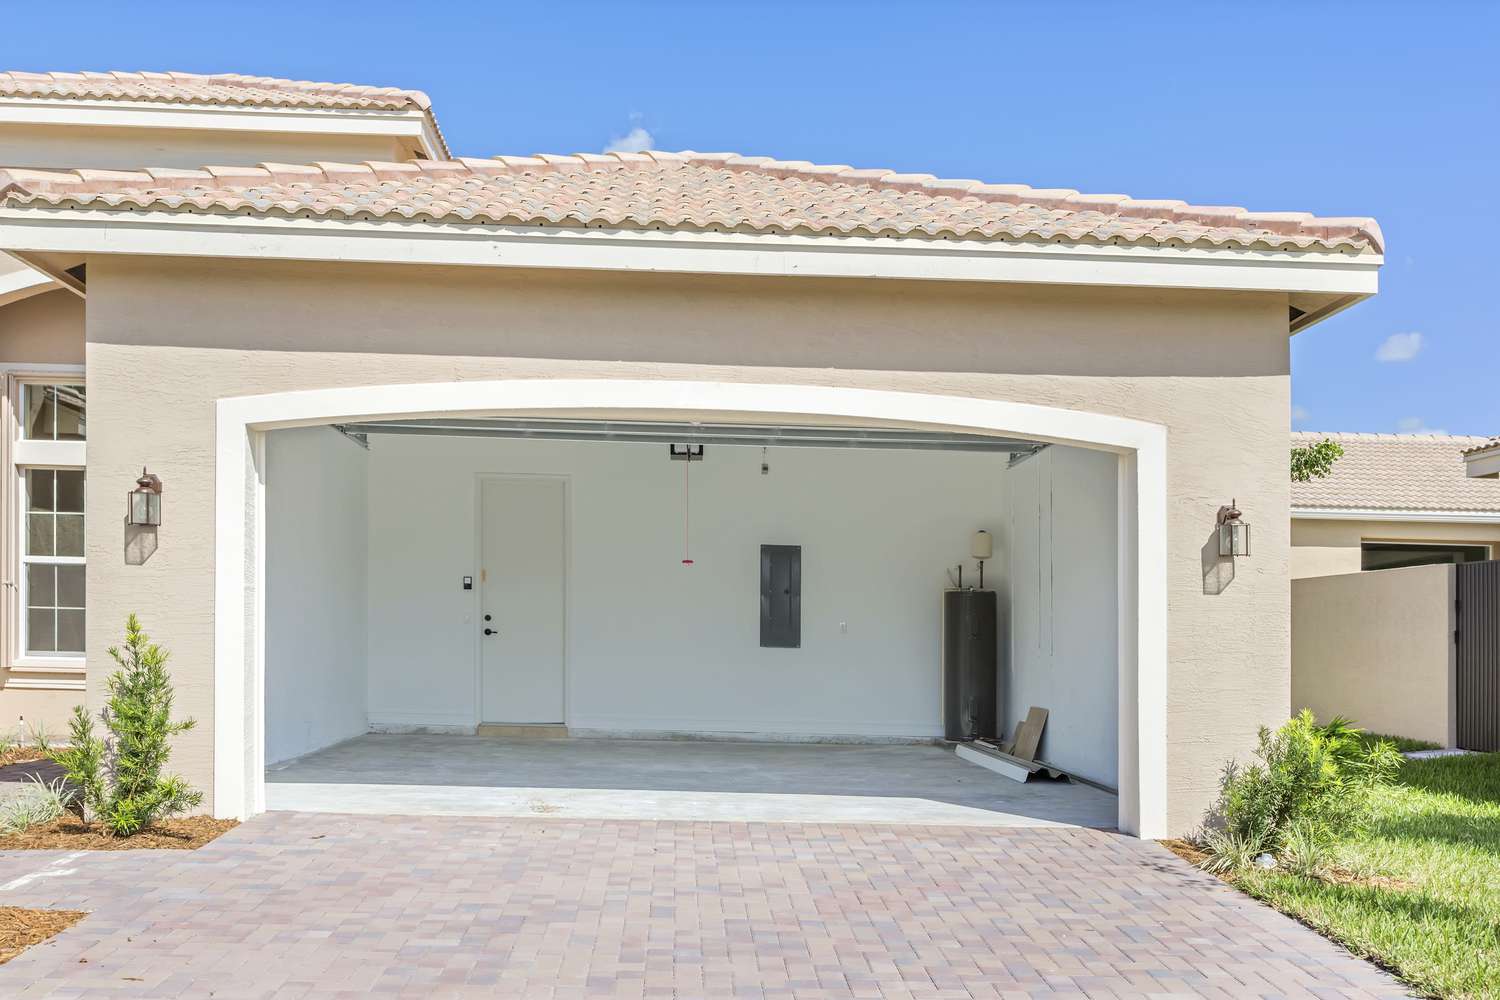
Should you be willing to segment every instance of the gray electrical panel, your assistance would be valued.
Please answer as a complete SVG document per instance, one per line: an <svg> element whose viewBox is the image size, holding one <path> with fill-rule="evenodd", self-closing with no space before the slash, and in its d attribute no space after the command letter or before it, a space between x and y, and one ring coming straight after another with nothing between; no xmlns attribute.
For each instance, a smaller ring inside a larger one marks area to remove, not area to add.
<svg viewBox="0 0 1500 1000"><path fill-rule="evenodd" d="M951 741L963 741L996 736L998 669L997 592L985 590L946 590L943 595L943 639L942 656L944 737Z"/></svg>
<svg viewBox="0 0 1500 1000"><path fill-rule="evenodd" d="M761 647L800 648L801 546L783 545L762 545L760 552L760 643Z"/></svg>

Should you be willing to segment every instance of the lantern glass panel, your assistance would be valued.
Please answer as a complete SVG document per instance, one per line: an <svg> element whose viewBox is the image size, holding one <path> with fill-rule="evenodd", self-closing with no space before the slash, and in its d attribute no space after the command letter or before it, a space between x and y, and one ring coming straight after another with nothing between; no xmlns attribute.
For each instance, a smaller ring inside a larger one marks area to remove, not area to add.
<svg viewBox="0 0 1500 1000"><path fill-rule="evenodd" d="M161 522L161 498L159 494L141 490L130 492L130 514L129 523L136 526L159 526Z"/></svg>
<svg viewBox="0 0 1500 1000"><path fill-rule="evenodd" d="M1240 521L1226 521L1220 525L1219 533L1220 549L1220 556L1250 556L1250 524Z"/></svg>

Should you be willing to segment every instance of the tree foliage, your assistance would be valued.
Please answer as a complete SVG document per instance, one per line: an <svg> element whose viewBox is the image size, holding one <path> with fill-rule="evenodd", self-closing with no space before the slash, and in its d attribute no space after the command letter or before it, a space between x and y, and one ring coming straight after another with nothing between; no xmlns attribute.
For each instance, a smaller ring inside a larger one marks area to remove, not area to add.
<svg viewBox="0 0 1500 1000"><path fill-rule="evenodd" d="M194 727L194 720L171 721L173 692L166 666L169 653L149 640L134 613L127 618L124 648L111 647L108 652L119 668L108 679L110 698L98 717L110 735L102 739L95 734L93 720L81 706L76 708L70 726L70 747L54 753L54 759L66 769L68 780L78 788L85 822L100 821L114 836L131 836L161 818L181 813L201 803L202 793L191 789L180 776L162 776L169 757L171 737Z"/></svg>
<svg viewBox="0 0 1500 1000"><path fill-rule="evenodd" d="M1311 445L1292 447L1290 455L1290 473L1292 482L1306 482L1312 479L1326 477L1331 473L1333 464L1345 454L1342 448L1337 442L1327 438Z"/></svg>

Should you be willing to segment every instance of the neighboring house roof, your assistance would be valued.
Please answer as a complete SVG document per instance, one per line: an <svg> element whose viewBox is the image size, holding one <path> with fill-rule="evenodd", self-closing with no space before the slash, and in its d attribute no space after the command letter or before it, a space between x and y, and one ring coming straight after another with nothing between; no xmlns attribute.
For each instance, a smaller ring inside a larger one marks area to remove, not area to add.
<svg viewBox="0 0 1500 1000"><path fill-rule="evenodd" d="M1383 253L1381 230L1368 218L1318 218L1305 213L1251 213L1244 209L998 184L729 154L647 152L388 163L292 165L264 164L259 168L117 171L0 171L0 205L122 211L156 211L344 219L848 235L1108 245L1221 247L1356 255Z"/></svg>
<svg viewBox="0 0 1500 1000"><path fill-rule="evenodd" d="M117 101L146 101L179 103L346 109L431 109L428 96L420 91L342 83L313 82L235 74L208 75L176 72L59 72L39 73L0 71L0 96Z"/></svg>
<svg viewBox="0 0 1500 1000"><path fill-rule="evenodd" d="M0 99L147 103L235 108L342 111L419 111L427 117L437 138L440 156L450 155L428 97L423 91L345 83L303 81L229 73L211 75L176 72L46 72L0 71Z"/></svg>
<svg viewBox="0 0 1500 1000"><path fill-rule="evenodd" d="M1486 439L1482 439L1479 444L1464 449L1462 453L1467 456L1477 454L1494 449L1500 449L1500 437L1493 437Z"/></svg>
<svg viewBox="0 0 1500 1000"><path fill-rule="evenodd" d="M1466 474L1463 451L1483 446L1486 438L1429 434L1398 435L1394 434L1293 432L1292 446L1306 446L1329 438L1342 446L1345 455L1334 463L1330 476L1291 485L1293 511L1368 511L1375 512L1500 514L1500 481L1470 478Z"/></svg>

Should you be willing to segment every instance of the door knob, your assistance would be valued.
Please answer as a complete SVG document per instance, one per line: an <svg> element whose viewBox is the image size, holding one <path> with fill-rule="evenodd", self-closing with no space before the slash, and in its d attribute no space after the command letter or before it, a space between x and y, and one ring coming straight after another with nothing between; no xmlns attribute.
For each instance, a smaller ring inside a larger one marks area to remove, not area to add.
<svg viewBox="0 0 1500 1000"><path fill-rule="evenodd" d="M483 615L484 621L488 622L492 620L492 615L490 614Z"/></svg>
<svg viewBox="0 0 1500 1000"><path fill-rule="evenodd" d="M483 634L487 636L497 634L497 631L488 627L483 630Z"/></svg>

